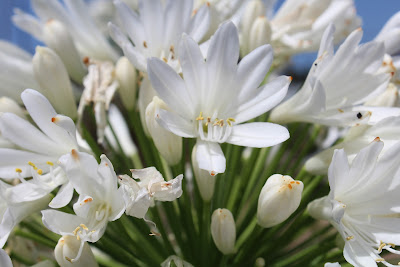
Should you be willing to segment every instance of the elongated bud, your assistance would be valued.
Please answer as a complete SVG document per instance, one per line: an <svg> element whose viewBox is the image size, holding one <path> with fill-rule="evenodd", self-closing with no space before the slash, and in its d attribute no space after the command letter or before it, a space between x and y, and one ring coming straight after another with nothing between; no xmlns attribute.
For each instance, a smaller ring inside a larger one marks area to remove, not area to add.
<svg viewBox="0 0 400 267"><path fill-rule="evenodd" d="M258 17L267 15L266 14L266 10L264 5L261 0L253 0L247 3L242 16L240 28L242 37L241 43L242 47L242 51L244 55L250 52L249 46L250 34L254 22Z"/></svg>
<svg viewBox="0 0 400 267"><path fill-rule="evenodd" d="M270 23L266 17L264 16L260 16L255 19L255 20L251 28L249 36L249 41L248 39L249 44L247 53L249 53L253 50L262 45L270 43L272 31L271 28Z"/></svg>
<svg viewBox="0 0 400 267"><path fill-rule="evenodd" d="M19 104L12 99L7 97L1 97L0 100L0 114L6 112L8 112L13 113L22 118L26 118L25 113L22 108L18 105Z"/></svg>
<svg viewBox="0 0 400 267"><path fill-rule="evenodd" d="M299 206L303 189L303 183L300 181L295 181L289 176L285 176L278 174L270 176L262 189L259 197L258 204L257 217L259 225L266 228L274 226L286 220Z"/></svg>
<svg viewBox="0 0 400 267"><path fill-rule="evenodd" d="M55 248L54 252L57 263L62 267L68 267L72 266L77 267L86 267L91 266L95 267L98 266L91 249L90 249L89 245L85 242L83 246L81 254L76 261L72 260L77 258L81 244L81 241L77 240L77 238L73 236L64 236L59 239L58 243Z"/></svg>
<svg viewBox="0 0 400 267"><path fill-rule="evenodd" d="M235 222L231 212L227 209L218 209L213 212L211 220L211 231L212 237L217 248L224 254L231 254L235 252L234 246L236 239L236 233Z"/></svg>
<svg viewBox="0 0 400 267"><path fill-rule="evenodd" d="M137 72L136 70L126 57L121 57L116 64L115 71L116 77L119 83L119 87L118 92L124 105L127 109L132 110L135 105L136 100L137 86L138 86L137 81Z"/></svg>
<svg viewBox="0 0 400 267"><path fill-rule="evenodd" d="M65 115L73 119L75 119L77 115L77 111L72 89L68 74L61 60L57 54L49 48L38 46L32 62L33 64L34 75L42 90L41 92L48 98L58 113Z"/></svg>
<svg viewBox="0 0 400 267"><path fill-rule="evenodd" d="M177 256L173 255L170 255L166 260L161 263L161 267L170 267L174 266L179 267L193 267L193 265L183 260Z"/></svg>
<svg viewBox="0 0 400 267"><path fill-rule="evenodd" d="M146 123L148 130L150 134L153 139L155 145L160 153L163 157L170 165L174 165L178 163L182 156L182 137L176 135L168 131L158 124L156 120L158 110L161 109L167 110L169 109L165 103L159 98L155 96L152 102L147 106L146 111Z"/></svg>
<svg viewBox="0 0 400 267"><path fill-rule="evenodd" d="M198 162L196 156L197 145L195 145L192 151L192 162L196 183L197 185L201 196L204 201L209 201L211 200L214 193L216 178L216 176L211 176L209 172L205 170L199 168Z"/></svg>
<svg viewBox="0 0 400 267"><path fill-rule="evenodd" d="M43 34L44 41L48 47L55 51L61 59L65 66L68 72L69 76L77 83L82 84L83 77L86 75L87 71L83 63L82 59L77 50L73 40L67 28L60 22L56 20L52 19L47 22L44 27Z"/></svg>

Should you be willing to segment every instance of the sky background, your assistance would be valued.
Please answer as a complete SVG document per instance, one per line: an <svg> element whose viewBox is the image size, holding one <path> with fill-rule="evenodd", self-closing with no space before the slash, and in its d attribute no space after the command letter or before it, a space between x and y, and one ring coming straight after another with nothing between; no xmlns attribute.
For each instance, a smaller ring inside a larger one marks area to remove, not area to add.
<svg viewBox="0 0 400 267"><path fill-rule="evenodd" d="M363 19L363 26L364 33L363 42L365 42L373 39L388 19L390 17L398 11L400 11L400 0L355 0L357 12ZM10 19L13 13L13 8L19 8L26 11L30 11L30 0L0 0L0 39L11 41L16 44L34 54L35 47L38 43L28 35L13 26ZM292 65L294 69L301 72L307 70L314 60L315 58L315 53L309 53L294 57Z"/></svg>

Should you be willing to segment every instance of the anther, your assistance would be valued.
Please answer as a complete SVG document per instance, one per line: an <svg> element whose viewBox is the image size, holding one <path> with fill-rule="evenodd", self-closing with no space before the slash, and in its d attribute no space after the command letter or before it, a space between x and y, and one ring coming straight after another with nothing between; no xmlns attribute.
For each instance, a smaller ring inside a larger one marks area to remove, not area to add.
<svg viewBox="0 0 400 267"><path fill-rule="evenodd" d="M147 42L145 41L143 41L143 45L146 49L148 47L147 44Z"/></svg>
<svg viewBox="0 0 400 267"><path fill-rule="evenodd" d="M42 169L38 169L37 172L39 175L42 175L43 173Z"/></svg>
<svg viewBox="0 0 400 267"><path fill-rule="evenodd" d="M348 241L353 239L355 237L353 236L349 236L347 237L346 238L347 242Z"/></svg>
<svg viewBox="0 0 400 267"><path fill-rule="evenodd" d="M47 161L46 164L51 165L49 166L54 166L53 162Z"/></svg>
<svg viewBox="0 0 400 267"><path fill-rule="evenodd" d="M197 121L202 120L204 120L203 113L204 112L200 112L199 116L196 118Z"/></svg>
<svg viewBox="0 0 400 267"><path fill-rule="evenodd" d="M84 230L88 231L89 230L87 226L84 224L80 224L80 225Z"/></svg>
<svg viewBox="0 0 400 267"><path fill-rule="evenodd" d="M15 171L18 173L22 173L22 170L20 168L16 168Z"/></svg>
<svg viewBox="0 0 400 267"><path fill-rule="evenodd" d="M381 240L381 243L378 248L378 253L381 253L383 248L386 246L386 243L383 243Z"/></svg>

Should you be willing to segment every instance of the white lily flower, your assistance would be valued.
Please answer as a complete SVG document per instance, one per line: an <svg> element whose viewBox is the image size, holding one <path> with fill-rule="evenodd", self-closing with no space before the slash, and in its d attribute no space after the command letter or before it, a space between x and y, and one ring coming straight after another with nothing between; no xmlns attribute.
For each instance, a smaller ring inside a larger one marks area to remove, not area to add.
<svg viewBox="0 0 400 267"><path fill-rule="evenodd" d="M385 90L390 78L389 74L377 72L382 63L384 52L384 47L382 43L376 42L372 42L362 45L358 45L362 36L362 30L358 29L351 33L334 55L333 45L335 27L331 24L326 30L323 37L317 59L314 63L302 88L291 98L274 109L271 113L270 119L276 122L285 123L299 121L316 123L333 126L343 126L354 125L358 123L366 123L371 115L371 111L367 108L358 108L357 106L377 96ZM372 123L372 117L368 123Z"/></svg>
<svg viewBox="0 0 400 267"><path fill-rule="evenodd" d="M0 41L0 95L8 97L22 104L20 96L23 91L27 88L32 88L39 90L40 88L34 76L32 62L32 55L22 49L21 49L13 44L4 41Z"/></svg>
<svg viewBox="0 0 400 267"><path fill-rule="evenodd" d="M46 210L42 211L44 225L53 232L65 236L73 236L81 243L77 254L71 262L78 261L83 252L85 242L97 242L105 232L108 221L114 221L121 217L125 210L124 201L122 197L121 190L117 188L117 178L112 165L105 155L101 155L101 162L99 165L94 157L86 153L78 152L74 150L60 158L60 162L74 188L79 193L79 198L73 206L74 211L76 215L69 214L54 210Z"/></svg>
<svg viewBox="0 0 400 267"><path fill-rule="evenodd" d="M360 151L354 159L351 166L348 162L348 157L344 150L336 150L329 168L328 178L331 190L328 196L315 200L308 205L309 214L317 219L328 220L339 232L345 242L343 255L350 264L360 267L375 267L379 261L387 266L395 266L385 261L380 253L384 250L390 253L400 254L394 247L400 244L400 233L396 227L399 223L398 213L400 205L398 195L400 176L399 168L400 164L399 160L400 146L399 141L382 155L383 142L378 139Z"/></svg>
<svg viewBox="0 0 400 267"><path fill-rule="evenodd" d="M127 33L127 37L118 27L110 23L109 26L111 35L114 40L121 48L126 56L137 69L147 72L147 59L151 57L156 57L162 59L172 66L178 72L180 68L176 53L180 54L176 49L181 36L184 32L188 34L198 42L202 39L208 30L210 21L209 18L208 6L206 4L198 10L194 16L192 16L193 0L170 0L166 1L158 0L139 0L139 14L132 10L122 1L116 0L114 3L117 10L123 31Z"/></svg>
<svg viewBox="0 0 400 267"><path fill-rule="evenodd" d="M147 128L153 140L154 144L159 152L169 165L175 165L179 163L182 157L182 137L176 135L165 129L157 123L156 118L157 111L160 109L169 110L168 106L160 99L156 95L152 102L147 106L146 111L146 122Z"/></svg>
<svg viewBox="0 0 400 267"><path fill-rule="evenodd" d="M105 129L107 125L107 116L106 112L108 111L110 103L119 85L118 81L115 77L115 68L112 62L106 61L102 62L88 59L90 60L86 63L89 65L88 70L88 74L84 79L84 84L85 88L82 94L79 105L78 110L79 125L83 117L85 107L91 103L93 103L97 129L97 140L100 144L104 142Z"/></svg>
<svg viewBox="0 0 400 267"><path fill-rule="evenodd" d="M47 22L52 19L56 20L63 24L68 30L81 57L86 56L99 60L116 60L119 56L117 52L107 40L107 36L103 35L94 22L88 14L88 7L83 0L63 0L63 4L58 1L36 0L31 0L32 7L38 18L28 14L18 9L15 10L15 14L12 18L13 22L21 29L27 32L40 41L46 42L45 29Z"/></svg>
<svg viewBox="0 0 400 267"><path fill-rule="evenodd" d="M225 172L226 161L219 143L225 142L237 145L256 147L266 147L278 144L288 139L289 134L286 128L276 124L260 122L242 124L246 121L256 117L266 112L283 100L292 77L281 76L262 86L258 87L266 75L272 62L272 48L268 45L260 47L241 60L238 65L239 53L239 44L237 30L233 23L229 22L222 25L211 39L206 62L196 42L191 38L184 34L181 41L179 59L181 63L184 80L170 67L164 62L156 58L148 60L148 71L150 80L160 97L173 112L160 109L156 116L158 121L163 127L177 135L190 138L197 138L197 158L200 168L209 171L211 175Z"/></svg>
<svg viewBox="0 0 400 267"><path fill-rule="evenodd" d="M153 206L155 200L160 201L172 201L178 198L182 195L182 183L183 175L180 175L169 181L165 181L160 172L159 172L153 167L143 169L131 170L133 178L141 180L138 182L126 175L119 176L120 182L122 186L126 208L126 214L138 218L144 218L150 206Z"/></svg>
<svg viewBox="0 0 400 267"><path fill-rule="evenodd" d="M55 248L54 253L57 263L62 267L72 267L70 266L77 267L97 267L98 265L95 259L92 251L89 245L85 242L83 246L81 257L77 261L71 262L72 258L78 254L81 244L81 242L75 237L66 235L60 238Z"/></svg>
<svg viewBox="0 0 400 267"><path fill-rule="evenodd" d="M15 204L8 201L8 195L7 190L13 186L7 184L0 180L0 248L3 248L10 234L15 226L28 216L32 214L41 210L45 209L50 201L50 196L45 196L41 198L31 201L24 202Z"/></svg>
<svg viewBox="0 0 400 267"><path fill-rule="evenodd" d="M343 142L333 146L315 155L306 161L305 165L305 169L309 172L316 174L323 174L327 173L333 154L336 149L344 149L348 157L348 161L351 163L360 150L368 145L376 139L382 140L385 144L383 152L387 151L391 146L400 141L400 116L396 117L390 117L382 120L376 124L371 126L369 125L359 125L352 127L344 138Z"/></svg>

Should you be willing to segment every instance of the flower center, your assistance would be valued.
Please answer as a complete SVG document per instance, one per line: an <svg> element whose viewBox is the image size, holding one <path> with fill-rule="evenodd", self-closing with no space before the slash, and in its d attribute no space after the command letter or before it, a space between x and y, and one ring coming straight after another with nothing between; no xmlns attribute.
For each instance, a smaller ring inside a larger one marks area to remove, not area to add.
<svg viewBox="0 0 400 267"><path fill-rule="evenodd" d="M197 129L198 135L201 139L201 140L214 142L223 143L228 139L232 131L232 126L236 119L230 118L225 120L216 118L207 117L203 117L203 112L200 112L199 116L196 118L197 124Z"/></svg>

